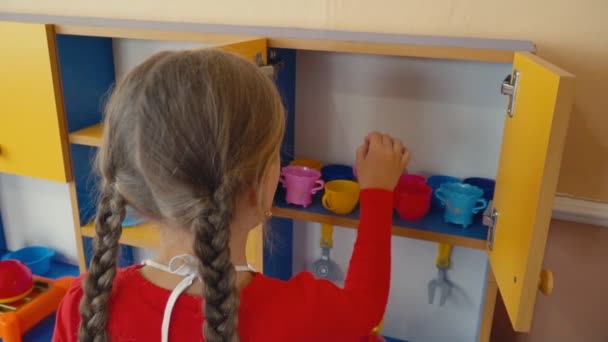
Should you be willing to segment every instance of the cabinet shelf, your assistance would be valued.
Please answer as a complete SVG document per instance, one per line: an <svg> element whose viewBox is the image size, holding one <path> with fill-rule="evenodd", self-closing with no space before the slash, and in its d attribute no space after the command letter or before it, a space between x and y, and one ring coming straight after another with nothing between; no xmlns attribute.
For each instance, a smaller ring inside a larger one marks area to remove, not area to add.
<svg viewBox="0 0 608 342"><path fill-rule="evenodd" d="M74 144L100 147L101 145L103 130L103 125L104 124L101 123L73 132L69 134L69 141Z"/></svg>
<svg viewBox="0 0 608 342"><path fill-rule="evenodd" d="M142 248L151 249L157 249L160 244L160 238L158 230L154 224L144 223L136 226L123 228L120 240L121 244ZM95 237L95 232L94 223L89 223L81 228L82 235L88 237Z"/></svg>
<svg viewBox="0 0 608 342"><path fill-rule="evenodd" d="M407 221L399 218L395 212L393 219L392 235L443 243L447 243L459 246L477 249L485 249L488 228L477 221L466 229L455 225L443 222L443 215L441 210L432 210L425 218L419 221ZM332 213L326 210L318 200L314 201L308 208L304 208L297 206L287 204L279 195L272 210L274 216L298 220L315 222L356 229L359 222L359 207L353 213L346 215L340 215Z"/></svg>
<svg viewBox="0 0 608 342"><path fill-rule="evenodd" d="M478 221L468 228L464 228L443 222L442 210L432 210L424 219L416 222L403 220L394 214L393 220L392 235L443 243L477 249L485 249L487 234L487 228ZM272 213L277 217L288 218L296 220L315 222L356 229L359 222L359 209L348 215L340 215L332 213L323 208L318 198L307 208L289 205L284 200L284 194L279 190ZM153 224L143 224L139 226L124 228L120 242L126 245L137 247L153 249L158 248L160 239L158 233ZM103 124L100 123L69 134L71 143L92 146L101 146ZM92 223L82 227L83 236L93 237L95 232Z"/></svg>
<svg viewBox="0 0 608 342"><path fill-rule="evenodd" d="M443 221L442 214L439 210L435 210L422 220L415 222L402 220L395 214L393 220L392 235L435 242L448 243L453 245L477 249L485 249L487 228L478 222L467 228L461 228ZM308 208L295 207L279 200L272 209L273 215L277 217L286 218L303 221L315 222L356 229L359 222L359 209L348 215L339 215L328 212L320 203L315 202ZM160 241L159 232L153 224L146 223L135 226L124 228L120 240L121 244L142 248L153 249L158 248ZM95 233L93 222L82 227L82 235L88 237L94 237Z"/></svg>
<svg viewBox="0 0 608 342"><path fill-rule="evenodd" d="M464 228L443 222L442 210L433 210L423 219L417 222L404 220L394 214L393 220L392 235L441 243L447 243L458 246L482 250L486 248L487 228L478 221L468 228ZM287 204L279 193L272 211L275 217L329 224L337 226L356 229L359 222L359 207L353 213L346 215L339 215L327 211L317 199L307 209ZM124 228L120 240L121 244L142 248L155 249L159 247L160 241L159 233L154 224L146 223L135 226ZM82 235L88 237L95 237L95 230L92 222L82 227Z"/></svg>

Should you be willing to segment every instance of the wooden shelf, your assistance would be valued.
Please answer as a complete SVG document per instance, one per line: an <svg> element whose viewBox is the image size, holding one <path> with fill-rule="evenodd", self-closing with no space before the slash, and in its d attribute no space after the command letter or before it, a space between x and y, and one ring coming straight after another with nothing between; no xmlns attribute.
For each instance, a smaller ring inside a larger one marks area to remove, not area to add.
<svg viewBox="0 0 608 342"><path fill-rule="evenodd" d="M478 222L467 228L464 228L444 222L442 212L438 210L434 210L422 220L414 222L403 220L395 214L393 220L392 235L435 242L447 243L458 246L482 250L486 248L487 227ZM339 215L327 211L317 199L309 208L303 208L285 204L282 195L277 195L278 199L272 210L274 216L296 220L330 224L337 226L356 229L359 222L359 209L348 215ZM157 228L152 224L144 224L124 228L120 240L120 244L149 249L157 249L160 244L160 237ZM94 225L90 223L81 228L82 235L88 237L94 237L95 233Z"/></svg>
<svg viewBox="0 0 608 342"><path fill-rule="evenodd" d="M158 230L155 225L146 223L135 226L123 228L122 234L120 240L121 244L142 248L151 249L157 249L160 244L160 238ZM95 235L94 223L89 223L81 228L82 235L88 237L94 237Z"/></svg>
<svg viewBox="0 0 608 342"><path fill-rule="evenodd" d="M102 137L103 133L103 123L98 124L82 129L69 134L69 139L70 143L91 146L101 146Z"/></svg>
<svg viewBox="0 0 608 342"><path fill-rule="evenodd" d="M414 222L402 220L394 213L392 235L435 242L448 243L454 245L482 250L486 248L487 228L478 221L466 229L456 225L449 224L444 222L442 211L438 210L434 210L422 220ZM277 217L289 218L302 221L309 221L356 229L359 222L359 208L349 215L339 215L328 211L323 207L318 199L311 204L308 208L303 208L287 204L283 199L282 195L277 194L277 199L272 210L273 215Z"/></svg>

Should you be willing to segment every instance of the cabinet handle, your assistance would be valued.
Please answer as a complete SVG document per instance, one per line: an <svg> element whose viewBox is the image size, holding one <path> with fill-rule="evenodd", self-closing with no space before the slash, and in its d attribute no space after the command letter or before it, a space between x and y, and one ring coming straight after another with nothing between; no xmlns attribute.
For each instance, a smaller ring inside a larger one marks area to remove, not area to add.
<svg viewBox="0 0 608 342"><path fill-rule="evenodd" d="M539 279L538 286L540 291L543 295L548 296L552 293L554 285L553 274L551 270L545 269L541 271Z"/></svg>

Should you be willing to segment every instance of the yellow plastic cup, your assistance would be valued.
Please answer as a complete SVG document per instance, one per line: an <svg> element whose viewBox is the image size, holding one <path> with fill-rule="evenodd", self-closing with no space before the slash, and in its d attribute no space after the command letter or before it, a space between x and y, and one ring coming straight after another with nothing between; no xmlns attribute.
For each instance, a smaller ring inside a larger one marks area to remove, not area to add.
<svg viewBox="0 0 608 342"><path fill-rule="evenodd" d="M321 171L322 164L320 161L307 159L297 159L292 161L288 164L291 166L302 166L317 170L317 171Z"/></svg>
<svg viewBox="0 0 608 342"><path fill-rule="evenodd" d="M350 180L336 180L325 183L325 193L322 199L323 206L328 210L338 214L350 214L355 208L359 199L360 187L358 183Z"/></svg>

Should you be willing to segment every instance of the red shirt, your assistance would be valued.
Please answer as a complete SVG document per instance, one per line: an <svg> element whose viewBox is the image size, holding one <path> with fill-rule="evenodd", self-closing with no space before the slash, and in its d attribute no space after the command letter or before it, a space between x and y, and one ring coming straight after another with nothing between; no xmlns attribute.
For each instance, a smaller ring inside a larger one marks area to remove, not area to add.
<svg viewBox="0 0 608 342"><path fill-rule="evenodd" d="M366 189L361 191L361 212L357 238L343 288L339 288L329 281L316 279L308 272L300 273L288 281L281 281L256 273L251 281L241 292L238 327L241 341L361 341L381 321L388 300L390 277L390 247L392 212L392 193L386 190ZM138 265L121 270L117 273L110 300L110 318L108 327L112 342L133 341L151 342L160 340L163 312L171 291L156 286L141 276L138 269L142 266ZM202 341L202 298L182 293L177 301L172 314L169 332L169 340L179 342ZM78 278L63 300L58 310L53 342L77 342L77 333L80 320L79 303L83 295L81 286L82 278Z"/></svg>

